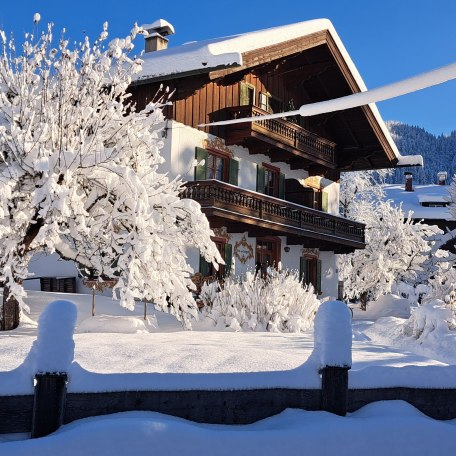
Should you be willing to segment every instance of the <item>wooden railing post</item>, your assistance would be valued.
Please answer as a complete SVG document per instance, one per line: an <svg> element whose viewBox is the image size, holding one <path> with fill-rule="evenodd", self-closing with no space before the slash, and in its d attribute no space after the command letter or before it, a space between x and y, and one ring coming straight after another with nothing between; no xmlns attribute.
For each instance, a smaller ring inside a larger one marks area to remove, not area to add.
<svg viewBox="0 0 456 456"><path fill-rule="evenodd" d="M321 371L322 378L321 405L322 410L342 416L346 415L348 407L348 373L349 367L326 366Z"/></svg>
<svg viewBox="0 0 456 456"><path fill-rule="evenodd" d="M55 431L63 424L64 408L65 404L67 375L66 373L40 373L35 375L36 383L35 388L33 412L31 437L36 438L48 435Z"/></svg>

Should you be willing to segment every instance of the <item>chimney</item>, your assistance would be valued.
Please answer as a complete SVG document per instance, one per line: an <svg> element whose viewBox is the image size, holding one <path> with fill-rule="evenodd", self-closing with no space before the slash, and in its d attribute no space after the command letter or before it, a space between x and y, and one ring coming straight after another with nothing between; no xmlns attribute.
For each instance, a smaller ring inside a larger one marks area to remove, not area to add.
<svg viewBox="0 0 456 456"><path fill-rule="evenodd" d="M145 36L145 53L152 52L167 49L168 45L168 40L166 37L175 33L174 28L170 23L163 19L160 19L150 24L144 24L140 26L148 32Z"/></svg>
<svg viewBox="0 0 456 456"><path fill-rule="evenodd" d="M404 173L405 179L405 191L413 192L413 174L410 172L406 172Z"/></svg>
<svg viewBox="0 0 456 456"><path fill-rule="evenodd" d="M438 184L441 185L446 185L447 173L447 172L442 171L437 173L438 180Z"/></svg>

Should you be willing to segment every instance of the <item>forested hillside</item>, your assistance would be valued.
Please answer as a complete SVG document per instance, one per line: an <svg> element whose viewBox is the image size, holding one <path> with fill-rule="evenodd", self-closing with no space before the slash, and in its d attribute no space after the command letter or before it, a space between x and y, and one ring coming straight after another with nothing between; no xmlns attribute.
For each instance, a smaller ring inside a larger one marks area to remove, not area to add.
<svg viewBox="0 0 456 456"><path fill-rule="evenodd" d="M390 183L402 183L404 179L404 172L411 171L413 175L414 184L424 184L437 183L437 173L440 171L447 171L449 177L453 176L456 172L456 130L452 131L450 135L446 136L442 135L436 136L419 127L409 125L394 121L388 121L387 125L398 148L402 155L410 155L419 154L423 156L424 160L424 167L400 168L396 169L386 181Z"/></svg>

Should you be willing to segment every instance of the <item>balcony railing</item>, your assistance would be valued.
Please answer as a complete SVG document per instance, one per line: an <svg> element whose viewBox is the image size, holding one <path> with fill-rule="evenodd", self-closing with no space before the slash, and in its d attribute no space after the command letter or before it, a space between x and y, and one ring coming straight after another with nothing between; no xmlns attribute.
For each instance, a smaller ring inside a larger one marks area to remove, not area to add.
<svg viewBox="0 0 456 456"><path fill-rule="evenodd" d="M295 149L313 157L333 165L335 164L335 152L336 144L309 131L298 125L284 119L267 119L251 123L235 124L226 126L226 136L229 141L230 135L237 137L242 130L246 138L253 132L259 133L276 141L284 145ZM260 116L269 114L269 113L257 107L251 105L241 106L227 108L227 118L231 119Z"/></svg>
<svg viewBox="0 0 456 456"><path fill-rule="evenodd" d="M181 195L182 197L194 199L200 203L203 209L220 210L226 210L232 218L233 213L239 215L239 221L246 217L252 220L261 220L269 223L272 229L279 231L284 235L290 234L313 238L325 239L332 242L339 243L343 240L349 240L351 245L359 245L361 249L364 245L364 225L359 223L310 208L247 190L222 182L214 180L188 182ZM211 212L208 213L210 219Z"/></svg>

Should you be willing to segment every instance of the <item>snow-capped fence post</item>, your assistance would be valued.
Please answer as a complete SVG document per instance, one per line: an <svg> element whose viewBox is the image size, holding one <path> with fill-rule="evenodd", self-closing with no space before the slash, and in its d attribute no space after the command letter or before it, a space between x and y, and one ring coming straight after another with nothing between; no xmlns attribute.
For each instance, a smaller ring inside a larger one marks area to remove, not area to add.
<svg viewBox="0 0 456 456"><path fill-rule="evenodd" d="M64 300L51 302L44 311L39 319L38 336L33 346L30 354L34 363L35 381L35 386L31 438L37 438L50 434L59 428L63 422L66 393L66 387L69 369L74 357L74 345L73 334L76 322L77 311L75 304Z"/></svg>
<svg viewBox="0 0 456 456"><path fill-rule="evenodd" d="M352 336L351 313L346 304L340 301L329 301L321 304L316 314L314 326L314 350L313 357L316 357L322 377L321 402L321 409L342 416L346 415L348 406L348 371L351 367L352 361Z"/></svg>
<svg viewBox="0 0 456 456"><path fill-rule="evenodd" d="M34 376L36 381L35 388L31 438L37 438L42 437L50 434L58 429L63 422L64 409L66 396L66 390L67 374L63 373L39 373Z"/></svg>

